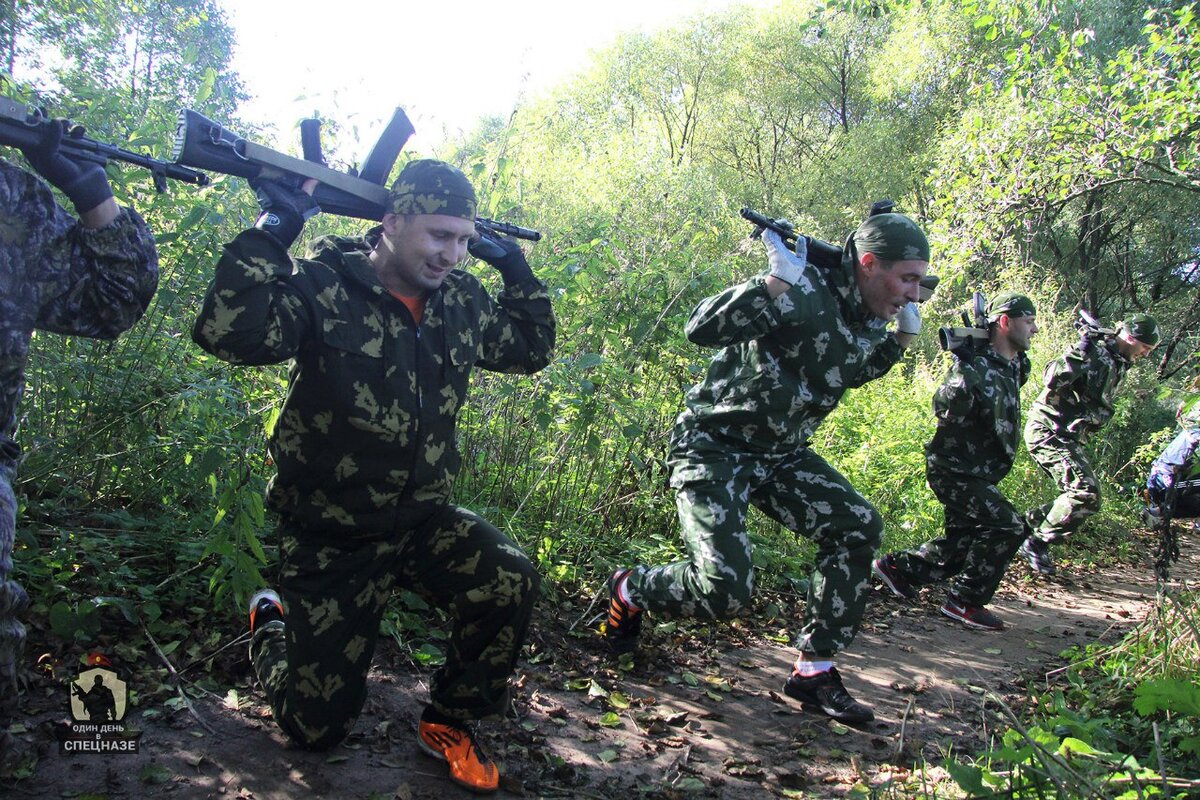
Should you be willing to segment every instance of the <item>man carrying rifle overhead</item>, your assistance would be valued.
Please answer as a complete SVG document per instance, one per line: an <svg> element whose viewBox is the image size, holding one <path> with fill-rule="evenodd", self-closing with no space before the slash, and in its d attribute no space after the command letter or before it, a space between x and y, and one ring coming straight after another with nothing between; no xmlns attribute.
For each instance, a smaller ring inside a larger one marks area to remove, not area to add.
<svg viewBox="0 0 1200 800"><path fill-rule="evenodd" d="M1085 319L1080 340L1045 368L1043 389L1031 408L1023 436L1030 455L1057 485L1060 495L1052 502L1026 512L1030 533L1020 550L1034 572L1048 576L1057 573L1049 545L1063 541L1101 508L1100 486L1084 448L1089 437L1113 417L1115 397L1132 363L1150 353L1159 342L1158 321L1146 314L1137 312L1121 323L1116 330L1100 328Z"/></svg>
<svg viewBox="0 0 1200 800"><path fill-rule="evenodd" d="M264 590L250 600L251 658L281 728L301 747L331 748L347 736L365 701L367 676L385 606L394 587L419 591L453 619L446 663L433 677L430 701L420 718L417 741L424 752L448 762L452 780L477 792L497 789L498 767L478 748L473 722L505 713L507 685L527 630L540 579L525 554L489 522L448 500L459 465L454 429L473 368L529 374L546 367L555 340L555 321L546 288L533 274L518 244L503 237L475 237L476 194L463 172L441 161L419 160L406 164L391 189L383 224L360 238L328 237L312 242L309 258L292 261L287 251L308 218L319 210L309 193L270 180L254 182L264 211L257 224L227 245L192 332L203 349L232 364L255 365L290 361L287 395L269 444L278 471L268 486L268 505L280 514L281 556L278 591ZM505 289L494 299L473 275L455 268L469 252L498 269Z"/></svg>
<svg viewBox="0 0 1200 800"><path fill-rule="evenodd" d="M945 508L945 535L909 550L884 556L873 563L873 572L898 598L914 600L918 586L955 578L941 612L971 628L1000 631L1004 626L1000 618L986 608L1025 535L1024 518L1001 493L997 485L1011 470L1020 441L1020 389L1027 380L1031 367L1026 352L1037 329L1035 305L1028 297L1008 290L995 296L986 307L987 339L977 347L967 343L952 351L955 359L932 401L938 427L926 449L927 481Z"/></svg>
<svg viewBox="0 0 1200 800"><path fill-rule="evenodd" d="M28 604L27 594L12 578L17 499L12 488L21 451L14 438L31 338L34 330L112 340L140 319L153 296L158 283L158 259L153 237L136 211L116 205L104 169L97 163L71 159L60 145L68 131L65 121L46 122L38 141L22 149L28 163L48 182L59 189L75 207L76 215L59 206L45 182L0 158L0 777L12 772L22 757L9 731L18 700L17 669L26 631L18 617Z"/></svg>
<svg viewBox="0 0 1200 800"><path fill-rule="evenodd" d="M783 688L787 695L840 721L863 722L873 719L873 711L846 692L834 663L836 653L851 643L860 623L870 583L870 567L884 527L878 512L841 475L808 445L812 436L846 391L886 374L920 330L919 285L929 266L929 247L924 232L904 214L884 213L871 216L847 239L840 264L827 272L806 261L806 238L798 237L794 254L771 229L762 233L768 255L768 271L700 302L685 328L691 342L718 349L702 382L691 390L672 434L669 462L687 558L675 564L618 569L607 581L610 599L605 634L611 648L620 653L635 648L644 611L715 619L733 616L748 608L753 589L752 550L745 522L750 503L795 533L812 539L817 545L816 564L797 646L800 652ZM885 326L892 318L899 322L893 334Z"/></svg>

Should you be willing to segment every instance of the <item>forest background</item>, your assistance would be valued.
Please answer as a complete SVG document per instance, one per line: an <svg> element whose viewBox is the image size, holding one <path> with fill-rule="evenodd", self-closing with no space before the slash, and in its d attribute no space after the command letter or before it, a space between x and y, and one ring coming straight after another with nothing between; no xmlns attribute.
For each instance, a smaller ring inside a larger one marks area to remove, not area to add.
<svg viewBox="0 0 1200 800"><path fill-rule="evenodd" d="M1200 27L1193 4L1079 1L881 2L786 0L770 11L733 9L688 20L666 31L623 35L573 78L425 154L461 165L482 193L481 214L545 231L529 259L552 292L561 328L556 360L533 379L478 374L459 429L464 462L455 500L488 516L527 548L556 594L597 586L615 565L677 557L674 506L663 462L669 428L712 354L685 342L682 326L697 300L762 270L765 258L736 212L742 205L792 220L800 230L839 244L877 199L889 197L930 231L940 288L923 310L927 329L902 364L883 379L849 394L812 442L883 512L889 550L938 535L942 510L924 482L923 447L934 431L929 402L950 358L937 348L936 326L952 323L974 290L1020 289L1037 302L1041 331L1032 344L1035 376L1074 339L1079 307L1111 323L1137 310L1155 314L1166 334L1158 350L1130 374L1113 422L1092 446L1106 507L1064 555L1079 562L1126 557L1148 463L1175 433L1175 410L1196 396L1200 319L1200 149ZM174 186L163 195L136 168L109 169L118 200L140 210L157 236L163 273L160 289L145 319L114 344L37 335L21 410L17 576L35 597L34 614L65 640L87 645L114 614L195 656L239 626L243 599L271 575L275 534L261 497L271 471L264 444L282 400L286 368L235 369L204 354L189 341L192 319L223 243L253 222L258 209L244 181L218 176L209 188ZM270 134L238 119L245 86L228 65L234 35L213 0L6 0L0 3L0 46L6 91L85 125L93 137L168 158L177 111L188 106L254 139ZM752 531L763 586L803 586L812 563L808 545L759 515ZM1003 489L1030 504L1051 498L1051 487L1023 451ZM325 147L348 165L370 148L331 108L324 120ZM308 223L302 242L324 233L360 231L363 223L322 215ZM299 136L288 130L278 147L298 155ZM413 647L436 663L436 641Z"/></svg>

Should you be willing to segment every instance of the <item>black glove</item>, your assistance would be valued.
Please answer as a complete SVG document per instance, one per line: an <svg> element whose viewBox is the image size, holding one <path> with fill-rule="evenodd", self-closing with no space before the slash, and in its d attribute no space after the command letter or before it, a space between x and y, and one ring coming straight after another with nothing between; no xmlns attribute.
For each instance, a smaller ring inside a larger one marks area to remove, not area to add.
<svg viewBox="0 0 1200 800"><path fill-rule="evenodd" d="M306 221L319 212L320 208L314 198L297 186L271 179L255 178L250 181L263 212L257 219L255 227L273 235L285 248L289 248L299 235Z"/></svg>
<svg viewBox="0 0 1200 800"><path fill-rule="evenodd" d="M61 190L81 213L94 209L113 195L104 170L98 163L83 160L77 161L64 154L60 146L64 135L83 136L84 129L78 126L68 130L66 120L56 119L47 125L39 142L22 150L30 165L49 182Z"/></svg>
<svg viewBox="0 0 1200 800"><path fill-rule="evenodd" d="M510 238L481 230L478 237L468 244L468 252L473 256L495 267L501 274L506 287L534 276L519 244Z"/></svg>

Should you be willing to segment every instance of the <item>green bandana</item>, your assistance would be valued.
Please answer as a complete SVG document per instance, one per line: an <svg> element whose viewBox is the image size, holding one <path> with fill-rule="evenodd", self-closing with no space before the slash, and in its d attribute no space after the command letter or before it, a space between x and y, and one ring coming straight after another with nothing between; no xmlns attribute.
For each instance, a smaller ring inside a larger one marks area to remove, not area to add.
<svg viewBox="0 0 1200 800"><path fill-rule="evenodd" d="M999 293L989 301L986 311L988 323L995 322L1001 315L1006 315L1012 318L1019 318L1036 315L1036 310L1032 301L1026 296L1013 291L1004 291Z"/></svg>
<svg viewBox="0 0 1200 800"><path fill-rule="evenodd" d="M916 223L905 215L894 213L884 213L872 216L863 222L852 236L857 252L862 253L869 252L886 261L918 260L928 262L930 258L929 244L924 233Z"/></svg>
<svg viewBox="0 0 1200 800"><path fill-rule="evenodd" d="M419 215L438 214L475 220L477 201L473 186L461 171L446 162L428 159L410 161L402 170L392 187L389 196L389 205L392 213L403 215Z"/></svg>
<svg viewBox="0 0 1200 800"><path fill-rule="evenodd" d="M1152 316L1142 313L1132 315L1119 325L1119 332L1126 333L1132 338L1146 345L1156 346L1160 339L1158 323Z"/></svg>

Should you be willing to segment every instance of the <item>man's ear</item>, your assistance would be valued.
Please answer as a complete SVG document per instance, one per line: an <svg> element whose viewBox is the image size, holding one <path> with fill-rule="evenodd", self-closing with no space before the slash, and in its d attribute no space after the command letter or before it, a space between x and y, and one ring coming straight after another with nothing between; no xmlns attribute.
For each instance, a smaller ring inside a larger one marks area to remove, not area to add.
<svg viewBox="0 0 1200 800"><path fill-rule="evenodd" d="M396 236L397 228L402 221L402 216L392 213L386 213L381 221L383 230L387 236L391 237Z"/></svg>
<svg viewBox="0 0 1200 800"><path fill-rule="evenodd" d="M1008 314L1001 314L997 321L1001 331L1006 334L1011 330L1011 319Z"/></svg>
<svg viewBox="0 0 1200 800"><path fill-rule="evenodd" d="M867 274L871 274L878 265L878 258L873 252L864 252L859 255L859 262L863 270Z"/></svg>

